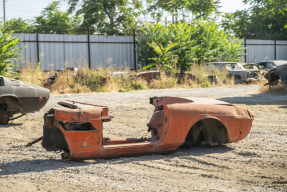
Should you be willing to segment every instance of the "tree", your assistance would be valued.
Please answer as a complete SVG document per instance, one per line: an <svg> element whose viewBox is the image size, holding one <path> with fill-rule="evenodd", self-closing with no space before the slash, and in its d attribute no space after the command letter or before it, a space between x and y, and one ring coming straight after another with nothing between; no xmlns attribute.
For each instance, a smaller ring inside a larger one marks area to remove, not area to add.
<svg viewBox="0 0 287 192"><path fill-rule="evenodd" d="M21 55L17 52L23 48L17 48L17 46L19 43L19 37L13 37L12 39L11 34L14 32L6 29L10 27L8 26L4 27L3 23L0 23L0 69L0 75L7 76L11 76L14 72L12 71L12 67L17 67L10 64L13 60L17 60L19 58L17 57Z"/></svg>
<svg viewBox="0 0 287 192"><path fill-rule="evenodd" d="M242 42L239 38L232 37L219 28L221 27L213 21L207 21L200 19L201 20L196 20L191 24L179 22L175 24L169 25L166 27L159 24L147 24L147 25L143 32L143 36L138 40L138 44L140 47L140 61L146 66L153 64L149 58L161 58L161 53L155 50L156 46L161 46L164 48L172 46L168 51L177 56L177 67L182 71L188 71L192 65L196 63L209 62L221 60L228 61L240 61L242 54L239 52L245 48L241 47ZM177 43L175 44L169 44L171 43Z"/></svg>
<svg viewBox="0 0 287 192"><path fill-rule="evenodd" d="M220 1L218 0L153 0L154 4L150 6L150 10L157 10L160 8L170 13L174 16L177 17L179 14L180 11L184 17L189 17L191 14L193 18L198 19L202 18L207 19L214 13L218 11Z"/></svg>
<svg viewBox="0 0 287 192"><path fill-rule="evenodd" d="M9 31L13 30L15 34L16 33L30 33L34 31L34 27L31 25L31 21L29 20L24 20L21 18L13 18L15 19L11 19L6 22L5 21L5 25L4 29L5 28Z"/></svg>
<svg viewBox="0 0 287 192"><path fill-rule="evenodd" d="M42 11L40 16L35 18L34 25L38 25L39 27L38 32L41 33L46 33L69 34L73 34L73 30L74 28L79 26L81 22L81 17L72 16L70 13L60 11L60 6L59 1L55 1L50 4Z"/></svg>
<svg viewBox="0 0 287 192"><path fill-rule="evenodd" d="M100 34L116 35L125 33L126 28L131 28L131 26L135 25L135 17L139 16L135 9L136 7L140 7L141 5L139 2L135 3L131 3L127 0L88 0L84 1L78 0L66 0L69 5L69 13L75 12L77 16L78 15L83 15L83 20L82 27L94 27L95 31L96 31Z"/></svg>
<svg viewBox="0 0 287 192"><path fill-rule="evenodd" d="M148 66L146 66L147 69L151 67L155 67L158 70L163 71L166 70L164 69L173 71L177 62L177 55L175 55L174 51L171 51L173 47L174 47L177 45L176 43L168 42L167 46L165 47L162 46L162 44L157 44L154 42L150 43L148 43L148 47L149 46L154 50L157 55L156 57L150 58L148 59L155 61L155 64L152 64Z"/></svg>
<svg viewBox="0 0 287 192"><path fill-rule="evenodd" d="M287 5L286 0L244 0L244 4L250 3L251 5L250 9L237 11L234 13L226 13L222 22L222 27L227 31L234 34L238 37L243 38L245 34L255 34L254 38L268 38L287 39L287 22L286 24L287 16Z"/></svg>

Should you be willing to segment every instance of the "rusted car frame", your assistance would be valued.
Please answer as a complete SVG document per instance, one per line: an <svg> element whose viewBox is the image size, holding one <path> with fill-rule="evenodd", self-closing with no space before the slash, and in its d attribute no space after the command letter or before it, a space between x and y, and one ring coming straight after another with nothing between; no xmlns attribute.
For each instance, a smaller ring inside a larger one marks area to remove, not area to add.
<svg viewBox="0 0 287 192"><path fill-rule="evenodd" d="M42 146L49 151L63 151L62 158L66 158L75 160L80 159L89 159L108 158L117 156L143 154L169 151L173 151L182 146L188 147L203 144L213 145L239 141L245 138L248 134L251 128L254 117L253 113L249 110L237 107L225 102L215 100L194 98L190 100L176 97L152 97L149 102L155 107L154 112L148 124L148 130L152 135L148 138L133 138L115 139L103 137L103 123L112 120L107 107L88 104L71 101L58 102L59 104L67 108L52 108L44 116L43 137L37 140L42 140Z"/></svg>
<svg viewBox="0 0 287 192"><path fill-rule="evenodd" d="M268 80L268 83L264 85L277 85L279 83L279 79L286 87L287 85L287 64L279 66L276 68L268 71L264 77Z"/></svg>

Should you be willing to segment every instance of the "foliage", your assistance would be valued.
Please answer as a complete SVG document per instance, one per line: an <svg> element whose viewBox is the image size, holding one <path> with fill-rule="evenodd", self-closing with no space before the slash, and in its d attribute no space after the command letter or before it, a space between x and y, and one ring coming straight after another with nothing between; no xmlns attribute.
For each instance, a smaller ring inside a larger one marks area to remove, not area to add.
<svg viewBox="0 0 287 192"><path fill-rule="evenodd" d="M5 29L6 27L8 31L12 31L13 29L14 33L33 33L35 31L35 27L33 27L30 20L24 20L20 18L13 18L15 19L11 19L5 22Z"/></svg>
<svg viewBox="0 0 287 192"><path fill-rule="evenodd" d="M9 26L4 27L2 23L0 23L0 69L0 75L9 76L13 75L15 72L12 71L12 67L18 67L13 65L10 63L14 60L17 60L19 55L22 55L17 52L22 49L21 48L17 48L17 46L19 43L20 42L19 37L11 37L11 33L12 35L13 31L8 31L7 29Z"/></svg>
<svg viewBox="0 0 287 192"><path fill-rule="evenodd" d="M95 31L100 34L116 35L125 33L125 29L131 33L131 28L135 28L134 25L136 25L134 18L138 16L138 14L134 9L141 6L139 3L137 4L130 3L128 0L88 0L84 1L76 0L67 0L69 7L69 13L76 12L76 15L83 15L83 21L82 26L86 27L89 26L93 26Z"/></svg>
<svg viewBox="0 0 287 192"><path fill-rule="evenodd" d="M73 16L69 13L65 12L61 12L59 8L60 8L60 2L58 1L54 1L50 4L42 11L40 16L35 18L34 25L38 25L39 26L38 31L40 33L47 33L51 34L55 33L60 34L71 34L76 33L72 30L76 27L80 25L82 19L78 16Z"/></svg>
<svg viewBox="0 0 287 192"><path fill-rule="evenodd" d="M244 34L248 34L253 33L258 34L254 38L272 39L276 37L278 39L286 39L287 33L287 27L286 23L287 17L287 11L286 0L244 0L244 4L250 3L251 7L246 10L239 10L234 13L226 13L222 21L222 27L227 31L236 35L237 37L242 38L244 37ZM261 34L269 34L267 36Z"/></svg>
<svg viewBox="0 0 287 192"><path fill-rule="evenodd" d="M175 43L169 51L173 53L171 54L177 56L177 68L181 69L181 71L188 71L192 65L197 62L209 62L221 60L232 61L238 61L242 55L238 53L243 49L241 45L242 42L238 39L227 34L213 21L206 21L202 20L195 20L192 25L180 22L166 27L159 24L148 24L143 32L143 37L138 40L138 44L140 47L140 61L146 66L153 64L149 58L159 58L160 53L156 51L152 45L160 45L164 48L169 46L167 45L171 43Z"/></svg>
<svg viewBox="0 0 287 192"><path fill-rule="evenodd" d="M173 69L174 68L176 63L177 63L176 58L177 56L173 53L175 52L170 50L178 44L176 43L169 42L166 47L163 47L162 44L157 44L153 42L152 43L148 43L149 46L152 47L155 52L157 56L149 59L155 61L155 65L157 69L157 70L164 71L164 67Z"/></svg>
<svg viewBox="0 0 287 192"><path fill-rule="evenodd" d="M191 0L193 1L187 0L153 0L154 4L150 6L150 9L157 10L162 9L171 13L175 16L177 17L179 13L179 12L183 13L183 16L187 16L191 14L196 18L198 19L202 18L206 19L210 17L212 13L214 13L218 11L220 1L218 0Z"/></svg>

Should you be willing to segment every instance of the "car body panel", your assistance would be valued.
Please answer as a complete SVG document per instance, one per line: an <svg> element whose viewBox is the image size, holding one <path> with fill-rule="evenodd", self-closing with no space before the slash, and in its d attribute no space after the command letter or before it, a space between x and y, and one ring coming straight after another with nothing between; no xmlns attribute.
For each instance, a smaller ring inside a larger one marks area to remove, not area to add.
<svg viewBox="0 0 287 192"><path fill-rule="evenodd" d="M44 107L48 100L50 96L50 90L39 86L24 82L21 81L0 76L0 106L3 106L3 109L0 109L9 112L10 116L12 116L15 114L20 113L25 114L34 112L39 110L43 107Z"/></svg>
<svg viewBox="0 0 287 192"><path fill-rule="evenodd" d="M255 63L259 65L262 70L268 71L282 65L287 64L287 61L285 60L271 60L267 61L262 61Z"/></svg>
<svg viewBox="0 0 287 192"><path fill-rule="evenodd" d="M266 74L264 78L268 80L268 83L264 85L269 85L278 84L279 80L280 79L282 83L286 86L287 86L287 64L283 64L285 65L281 65L274 69L269 70Z"/></svg>
<svg viewBox="0 0 287 192"><path fill-rule="evenodd" d="M254 115L248 110L237 107L225 102L209 99L200 99L196 98L190 99L186 99L174 97L154 97L150 99L150 103L154 105L155 109L148 126L151 133L151 138L147 139L128 138L120 139L103 138L103 123L112 120L108 113L108 108L103 106L99 106L80 103L73 101L60 102L60 104L71 109L53 108L44 115L43 140L41 145L49 151L64 150L68 159L92 159L112 157L126 155L131 155L151 153L169 151L173 151L184 144L192 127L202 121L202 127L211 126L215 121L221 125L222 133L218 132L216 127L214 136L227 133L221 143L234 142L244 139L248 134L251 128ZM211 143L215 138L210 138ZM209 120L212 124L207 124ZM82 129L86 126L86 130Z"/></svg>
<svg viewBox="0 0 287 192"><path fill-rule="evenodd" d="M227 70L229 75L234 77L235 80L239 78L240 82L249 82L265 80L262 78L260 78L260 74L261 74L260 70L249 69L245 69L241 64L242 63L232 62L214 62L208 64L208 70L213 70L216 68L220 69L221 71L226 70Z"/></svg>

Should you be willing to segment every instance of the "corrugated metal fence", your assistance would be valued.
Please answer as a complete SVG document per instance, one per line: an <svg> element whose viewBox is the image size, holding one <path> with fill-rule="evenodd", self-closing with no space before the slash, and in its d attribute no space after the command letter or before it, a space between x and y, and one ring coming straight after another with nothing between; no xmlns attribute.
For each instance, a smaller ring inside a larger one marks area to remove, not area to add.
<svg viewBox="0 0 287 192"><path fill-rule="evenodd" d="M269 40L249 39L245 39L244 44L246 48L245 53L247 54L246 55L243 60L248 63L253 63L257 61L274 60L287 60L287 41L285 40Z"/></svg>
<svg viewBox="0 0 287 192"><path fill-rule="evenodd" d="M101 66L105 68L110 67L117 67L115 68L126 66L132 69L134 69L139 62L136 51L137 47L135 40L135 36L113 36L91 35L64 35L42 34L13 34L12 37L20 36L21 43L17 46L21 47L25 46L27 47L20 51L22 55L21 57L21 61L14 61L14 64L22 66L26 64L30 64L36 65L40 59L42 70L60 70L66 67L77 67L81 65L89 66L91 68L97 68ZM38 59L38 52L40 56Z"/></svg>
<svg viewBox="0 0 287 192"><path fill-rule="evenodd" d="M43 34L20 34L14 34L11 36L20 36L21 43L17 46L21 47L26 46L26 48L21 50L22 56L20 61L14 61L14 64L23 66L23 65L31 63L35 66L40 59L41 63L42 70L60 70L66 67L79 67L79 65L85 65L91 68L97 68L101 66L105 68L113 66L117 68L122 67L125 65L132 69L133 69L140 64L139 55L136 51L138 47L135 42L136 36L113 36L91 35L65 35ZM247 53L241 60L250 63L258 61L271 60L287 60L287 41L281 40L267 40L245 39L243 44L247 48L241 53Z"/></svg>

